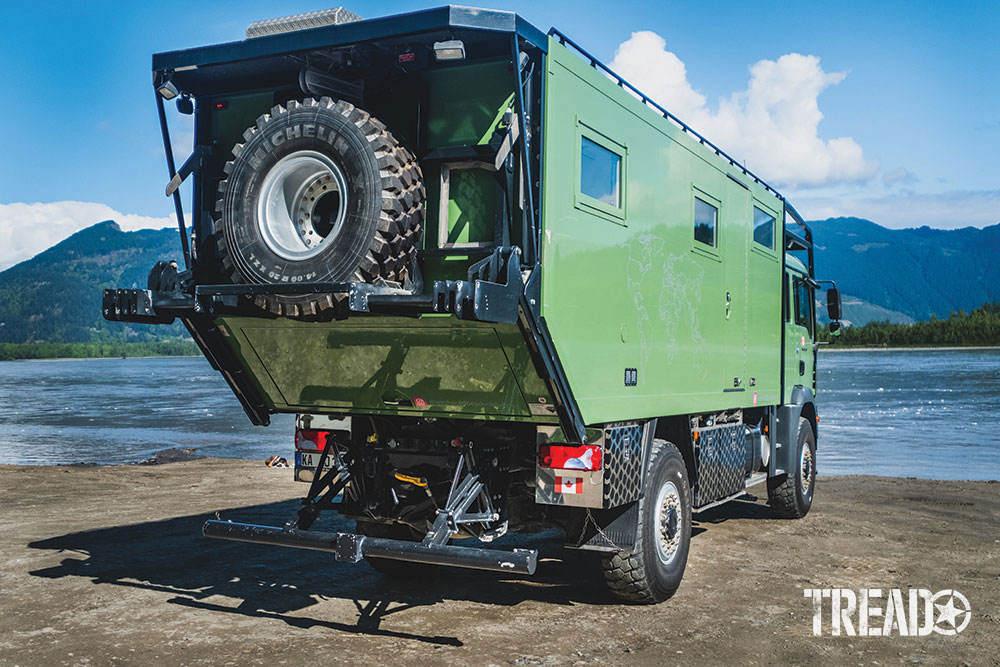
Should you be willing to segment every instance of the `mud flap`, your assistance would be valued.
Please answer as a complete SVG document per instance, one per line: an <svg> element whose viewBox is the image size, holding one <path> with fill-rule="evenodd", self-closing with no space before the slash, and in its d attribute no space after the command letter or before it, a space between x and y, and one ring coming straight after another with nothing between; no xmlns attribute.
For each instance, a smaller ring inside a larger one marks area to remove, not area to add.
<svg viewBox="0 0 1000 667"><path fill-rule="evenodd" d="M584 520L584 524L577 543L565 545L570 548L607 552L630 551L635 547L639 517L637 500L625 505L605 510L588 510Z"/></svg>

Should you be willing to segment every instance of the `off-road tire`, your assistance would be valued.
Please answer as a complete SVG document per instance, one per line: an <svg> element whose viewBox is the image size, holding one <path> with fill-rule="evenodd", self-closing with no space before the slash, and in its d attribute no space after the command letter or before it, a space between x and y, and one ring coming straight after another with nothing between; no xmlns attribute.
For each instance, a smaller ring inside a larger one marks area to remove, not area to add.
<svg viewBox="0 0 1000 667"><path fill-rule="evenodd" d="M219 184L214 231L225 272L234 283L279 284L283 283L356 281L372 283L380 279L404 284L423 231L425 190L421 170L413 154L403 147L380 121L349 103L325 97L318 100L311 98L274 107L243 133L244 142L233 147L233 160L224 165L225 177ZM335 163L344 176L347 191L345 218L336 237L317 255L300 261L279 256L262 236L257 205L260 188L269 170L283 158L305 151L321 154ZM254 303L274 314L292 317L322 317L331 315L343 297L324 295L259 295Z"/></svg>
<svg viewBox="0 0 1000 667"><path fill-rule="evenodd" d="M795 461L796 469L795 474L784 474L768 479L768 503L777 517L795 519L804 517L810 509L814 497L816 470L816 454L815 435L809 421L804 418L799 418Z"/></svg>
<svg viewBox="0 0 1000 667"><path fill-rule="evenodd" d="M630 550L621 550L601 560L607 585L614 595L627 601L646 604L659 603L671 597L680 585L686 565L690 545L691 527L691 496L685 463L678 449L672 444L664 440L655 439L652 445L644 492L639 500L636 545ZM678 541L669 560L663 561L658 543L661 538L661 522L660 491L672 482L677 493L676 528L675 534Z"/></svg>
<svg viewBox="0 0 1000 667"><path fill-rule="evenodd" d="M372 568L381 574L392 578L419 577L425 578L434 576L439 571L439 566L423 563L382 558L367 557L366 561ZM357 534L367 536L417 542L421 540L422 536L409 526L402 524L388 524L370 521L357 520L356 529Z"/></svg>

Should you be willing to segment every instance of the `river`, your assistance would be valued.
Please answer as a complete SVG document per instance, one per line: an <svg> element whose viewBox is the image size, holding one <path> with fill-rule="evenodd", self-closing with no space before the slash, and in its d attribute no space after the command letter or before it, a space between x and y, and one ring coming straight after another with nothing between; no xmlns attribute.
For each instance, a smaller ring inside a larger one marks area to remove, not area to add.
<svg viewBox="0 0 1000 667"><path fill-rule="evenodd" d="M290 415L274 415L271 429L252 426L219 374L200 358L157 358L0 362L0 463L27 464L95 463L135 463L162 449L193 447L201 455L261 459L275 454L291 458L293 421ZM1000 350L916 350L856 351L823 349L819 359L819 430L818 470L821 475L867 474L945 479L1000 479Z"/></svg>

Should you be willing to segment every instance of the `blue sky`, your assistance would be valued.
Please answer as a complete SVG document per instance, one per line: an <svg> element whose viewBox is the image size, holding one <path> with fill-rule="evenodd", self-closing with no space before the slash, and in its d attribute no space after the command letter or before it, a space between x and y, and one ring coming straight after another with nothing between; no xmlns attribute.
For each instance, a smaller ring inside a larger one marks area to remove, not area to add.
<svg viewBox="0 0 1000 667"><path fill-rule="evenodd" d="M605 62L613 62L667 106L749 166L776 181L806 218L858 214L890 227L928 225L945 228L1000 222L1000 38L1000 4L993 2L846 2L832 3L650 2L496 2L488 6L516 11L543 30L555 25ZM0 153L0 269L109 214L124 220L126 227L161 226L173 210L162 193L166 178L151 87L150 58L153 52L240 39L247 24L255 20L329 7L332 3L309 1L176 2L10 3L0 23L0 90L4 91L0 120L5 130ZM811 88L800 115L761 127L754 105L788 85ZM345 6L366 17L410 11L438 3L356 2ZM792 157L797 144L817 147L810 155ZM780 134L805 132L812 145ZM661 79L670 72L682 78L667 85ZM816 156L830 160L816 166Z"/></svg>

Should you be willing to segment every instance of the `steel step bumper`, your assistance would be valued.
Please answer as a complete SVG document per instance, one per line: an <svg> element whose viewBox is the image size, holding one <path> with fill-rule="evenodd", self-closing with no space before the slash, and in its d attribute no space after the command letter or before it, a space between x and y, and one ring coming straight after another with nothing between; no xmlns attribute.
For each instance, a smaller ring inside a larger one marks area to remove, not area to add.
<svg viewBox="0 0 1000 667"><path fill-rule="evenodd" d="M212 538L322 551L333 553L338 561L355 563L364 558L374 557L413 562L532 575L536 570L538 551L533 549L515 549L510 551L431 544L365 536L349 533L318 532L215 520L208 520L203 527L203 536Z"/></svg>

